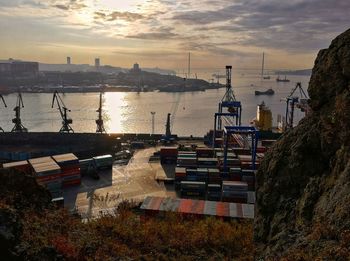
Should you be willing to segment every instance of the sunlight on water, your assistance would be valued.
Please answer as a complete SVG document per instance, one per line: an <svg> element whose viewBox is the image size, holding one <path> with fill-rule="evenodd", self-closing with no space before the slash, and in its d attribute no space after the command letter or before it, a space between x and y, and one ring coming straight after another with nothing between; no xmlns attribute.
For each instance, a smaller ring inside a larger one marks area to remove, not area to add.
<svg viewBox="0 0 350 261"><path fill-rule="evenodd" d="M125 132L125 125L122 125L123 120L125 119L125 115L124 114L128 107L128 104L125 98L127 94L125 93L108 93L104 95L103 102L103 108L104 112L103 116L105 123L105 127L108 132L118 133Z"/></svg>

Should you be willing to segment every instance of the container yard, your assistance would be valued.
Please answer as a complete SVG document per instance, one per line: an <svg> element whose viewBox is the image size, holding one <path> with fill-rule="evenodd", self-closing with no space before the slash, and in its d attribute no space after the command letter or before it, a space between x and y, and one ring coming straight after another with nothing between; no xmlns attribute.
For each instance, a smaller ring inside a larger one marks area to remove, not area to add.
<svg viewBox="0 0 350 261"><path fill-rule="evenodd" d="M141 208L147 213L160 213L166 211L168 205L171 211L202 216L213 215L228 218L253 218L254 214L256 173L264 154L275 141L274 139L261 139L259 130L253 126L241 126L242 104L235 98L231 85L231 67L227 66L227 89L224 97L219 103L219 112L215 114L213 128L202 138L179 138L171 133L171 113L167 117L165 135L135 134L106 134L102 131L95 134L65 132L57 134L51 133L0 133L0 159L5 162L2 167L16 169L35 176L39 184L43 185L51 192L54 202L64 202L64 206L73 211L78 211L84 218L91 218L106 212L112 212L123 199L143 203ZM104 130L101 118L96 122L100 130ZM208 210L216 208L217 212Z"/></svg>

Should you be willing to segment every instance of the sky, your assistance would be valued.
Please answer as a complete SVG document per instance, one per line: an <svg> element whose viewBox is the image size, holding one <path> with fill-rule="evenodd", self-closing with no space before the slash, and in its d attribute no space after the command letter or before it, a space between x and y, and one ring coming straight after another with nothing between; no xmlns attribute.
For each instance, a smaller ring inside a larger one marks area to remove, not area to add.
<svg viewBox="0 0 350 261"><path fill-rule="evenodd" d="M323 48L327 48L333 38L350 27L350 0L178 0L23 0L0 0L0 59L13 58L51 63L65 63L67 55L72 57L72 62L79 64L93 64L95 56L102 58L100 63L129 68L137 61L142 67L155 67L178 70L187 68L188 52L191 52L191 65L192 69L221 68L230 63L235 68L260 68L263 51L266 58L265 66L269 69L303 69L312 67L318 51Z"/></svg>

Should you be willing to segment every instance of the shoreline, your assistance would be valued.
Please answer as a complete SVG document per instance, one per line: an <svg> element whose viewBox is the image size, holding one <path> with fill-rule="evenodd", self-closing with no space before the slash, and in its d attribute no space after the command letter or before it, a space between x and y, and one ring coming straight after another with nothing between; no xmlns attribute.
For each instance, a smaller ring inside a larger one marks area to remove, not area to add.
<svg viewBox="0 0 350 261"><path fill-rule="evenodd" d="M48 88L46 87L28 88L14 87L0 88L0 92L4 95L16 93L20 92L23 93L54 93L56 90L63 93L88 93L111 92L135 92L139 93L154 92L172 93L191 92L203 92L207 90L225 88L225 86L216 87L210 88L193 88L174 90L166 90L161 88L139 89L135 87L128 87L124 86L118 87L102 87L96 86L74 87L66 87L58 86L56 87L52 87Z"/></svg>

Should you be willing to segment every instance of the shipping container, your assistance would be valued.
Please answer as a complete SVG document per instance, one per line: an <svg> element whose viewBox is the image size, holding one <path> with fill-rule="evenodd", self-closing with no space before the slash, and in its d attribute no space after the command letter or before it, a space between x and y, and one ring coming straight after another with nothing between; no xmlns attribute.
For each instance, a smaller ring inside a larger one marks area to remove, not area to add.
<svg viewBox="0 0 350 261"><path fill-rule="evenodd" d="M223 191L248 191L248 184L246 182L232 181L223 181L222 188Z"/></svg>
<svg viewBox="0 0 350 261"><path fill-rule="evenodd" d="M94 162L96 167L98 170L105 169L111 169L113 165L113 159L112 155L105 155L101 156L93 157Z"/></svg>
<svg viewBox="0 0 350 261"><path fill-rule="evenodd" d="M15 169L19 171L25 172L26 173L30 173L30 169L31 169L29 162L26 160L24 161L20 161L8 163L3 164L3 168L8 169Z"/></svg>
<svg viewBox="0 0 350 261"><path fill-rule="evenodd" d="M80 185L81 181L81 173L79 159L72 153L67 154L54 155L52 157L55 161L61 168L62 174L61 172L62 177L63 187L67 187L76 185Z"/></svg>

